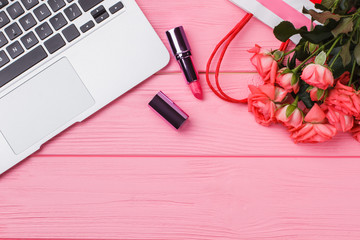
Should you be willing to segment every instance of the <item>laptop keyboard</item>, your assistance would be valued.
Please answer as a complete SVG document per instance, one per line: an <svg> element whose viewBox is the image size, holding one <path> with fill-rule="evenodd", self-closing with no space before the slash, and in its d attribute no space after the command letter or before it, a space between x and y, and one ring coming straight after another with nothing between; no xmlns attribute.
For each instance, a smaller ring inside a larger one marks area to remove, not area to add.
<svg viewBox="0 0 360 240"><path fill-rule="evenodd" d="M120 1L107 9L102 5L106 0L22 0L0 0L0 88L41 62L56 53L61 49L70 44L76 39L107 19L125 7ZM82 14L89 17L83 24L79 25L76 21Z"/></svg>

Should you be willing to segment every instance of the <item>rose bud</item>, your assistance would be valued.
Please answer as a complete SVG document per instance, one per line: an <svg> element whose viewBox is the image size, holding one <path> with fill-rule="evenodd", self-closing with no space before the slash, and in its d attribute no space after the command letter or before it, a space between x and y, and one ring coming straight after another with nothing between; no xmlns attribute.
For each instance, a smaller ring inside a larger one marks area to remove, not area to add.
<svg viewBox="0 0 360 240"><path fill-rule="evenodd" d="M308 88L307 91L308 92L310 93L311 100L317 102L315 101L320 101L324 100L325 95L327 90L320 89L316 87L315 87L312 86Z"/></svg>
<svg viewBox="0 0 360 240"><path fill-rule="evenodd" d="M292 105L286 105L278 110L276 113L276 117L277 121L282 123L283 125L287 127L291 127L296 128L301 126L303 122L303 115L300 109Z"/></svg>
<svg viewBox="0 0 360 240"><path fill-rule="evenodd" d="M324 66L317 64L312 63L312 64L307 65L304 69L302 73L301 78L303 80L308 84L315 87L325 90L329 87L334 85L334 78L332 73L329 69Z"/></svg>
<svg viewBox="0 0 360 240"><path fill-rule="evenodd" d="M276 78L276 83L287 91L290 92L298 93L299 89L300 89L299 84L299 78L292 72L286 68L281 68Z"/></svg>
<svg viewBox="0 0 360 240"><path fill-rule="evenodd" d="M262 78L265 84L269 83L274 84L275 82L276 76L278 69L278 64L270 52L263 49L260 46L256 45L256 46L248 51L248 52L253 53L255 54L251 57L251 63L256 67L257 71Z"/></svg>

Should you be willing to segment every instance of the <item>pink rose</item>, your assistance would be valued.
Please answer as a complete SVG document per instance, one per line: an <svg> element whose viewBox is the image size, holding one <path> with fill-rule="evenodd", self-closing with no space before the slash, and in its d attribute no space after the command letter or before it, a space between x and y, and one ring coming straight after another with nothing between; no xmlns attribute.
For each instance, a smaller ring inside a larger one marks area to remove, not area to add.
<svg viewBox="0 0 360 240"><path fill-rule="evenodd" d="M257 123L262 124L260 125L268 126L276 120L275 116L276 108L276 102L280 102L286 97L287 93L286 91L280 88L274 86L270 84L266 84L259 87L256 87L252 85L249 85L249 90L250 88L251 93L248 98L248 108L250 113L251 111L254 115Z"/></svg>
<svg viewBox="0 0 360 240"><path fill-rule="evenodd" d="M291 114L288 119L286 115L287 109L292 105L286 105L286 106L279 109L276 113L276 117L277 121L282 123L283 125L287 127L291 127L296 128L301 126L303 122L303 117L302 113L300 109L296 108L292 114Z"/></svg>
<svg viewBox="0 0 360 240"><path fill-rule="evenodd" d="M354 126L352 130L351 129L351 133L352 133L354 138L359 142L360 142L360 121L358 120L356 120L354 124Z"/></svg>
<svg viewBox="0 0 360 240"><path fill-rule="evenodd" d="M265 84L270 83L274 84L275 82L276 76L278 69L278 63L275 61L270 52L266 51L259 46L255 45L256 46L247 52L254 53L250 60L257 70L257 71L262 78Z"/></svg>
<svg viewBox="0 0 360 240"><path fill-rule="evenodd" d="M293 85L291 84L292 78L294 74L293 73L289 73L283 74L281 73L287 68L281 68L276 78L276 83L287 91L289 92L293 92L293 90L295 94L297 94L300 88L299 85L299 81L295 84Z"/></svg>
<svg viewBox="0 0 360 240"><path fill-rule="evenodd" d="M338 82L335 87L334 89L330 90L329 95L326 100L325 103L335 109L341 112L346 115L353 116L357 118L360 116L360 98L353 88L348 86L343 85L341 82Z"/></svg>
<svg viewBox="0 0 360 240"><path fill-rule="evenodd" d="M333 86L334 84L334 78L332 72L327 68L321 65L312 63L312 64L307 65L304 69L300 78L310 85L324 90L328 88L329 86Z"/></svg>
<svg viewBox="0 0 360 240"><path fill-rule="evenodd" d="M331 106L326 105L328 104L323 104L322 107L323 110L325 110L326 116L330 124L331 124L336 127L337 130L340 131L346 132L351 130L353 128L354 124L354 117L350 115L345 115L343 112L339 111Z"/></svg>
<svg viewBox="0 0 360 240"><path fill-rule="evenodd" d="M305 119L305 123L299 127L290 129L291 134L291 138L293 139L295 143L318 143L327 141L331 139L336 135L337 131L335 127L330 124L326 124L326 115L316 103L306 116Z"/></svg>
<svg viewBox="0 0 360 240"><path fill-rule="evenodd" d="M343 73L339 78L335 79L335 83L340 82L344 85L347 85L349 83L350 77L351 76L350 72L347 71Z"/></svg>
<svg viewBox="0 0 360 240"><path fill-rule="evenodd" d="M311 100L314 101L319 101L323 100L325 95L325 91L316 87L313 87L312 89L308 91L310 94ZM319 91L321 91L321 94L319 94Z"/></svg>

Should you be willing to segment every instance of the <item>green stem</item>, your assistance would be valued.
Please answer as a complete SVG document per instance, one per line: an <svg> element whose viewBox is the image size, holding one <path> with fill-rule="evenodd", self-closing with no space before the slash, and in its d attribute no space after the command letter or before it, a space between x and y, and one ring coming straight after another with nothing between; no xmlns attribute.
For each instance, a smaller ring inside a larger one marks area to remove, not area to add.
<svg viewBox="0 0 360 240"><path fill-rule="evenodd" d="M338 37L331 47L327 53L327 58L329 56L337 44L342 38L342 34L340 37Z"/></svg>
<svg viewBox="0 0 360 240"><path fill-rule="evenodd" d="M338 37L339 38L343 36L338 36L337 38L333 39L327 43L322 46L317 50L313 53L306 59L297 67L295 68L293 72L296 74L301 68L304 64L305 64L312 58L317 54L320 52L327 46L335 41L337 41Z"/></svg>
<svg viewBox="0 0 360 240"><path fill-rule="evenodd" d="M336 61L340 55L341 53L341 51L339 51L337 55L334 57L333 61L330 66L330 68L331 70L333 66Z"/></svg>
<svg viewBox="0 0 360 240"><path fill-rule="evenodd" d="M332 7L331 10L332 13L334 13L336 9L337 8L340 1L341 0L336 0L336 1Z"/></svg>
<svg viewBox="0 0 360 240"><path fill-rule="evenodd" d="M299 95L297 95L293 103L292 104L293 106L298 107Z"/></svg>
<svg viewBox="0 0 360 240"><path fill-rule="evenodd" d="M295 50L296 52L296 48L292 49L291 51L284 53L284 56L286 56L294 52Z"/></svg>
<svg viewBox="0 0 360 240"><path fill-rule="evenodd" d="M349 86L351 86L353 79L355 71L357 61L356 63L356 59L353 64L352 70L350 78L348 85Z"/></svg>
<svg viewBox="0 0 360 240"><path fill-rule="evenodd" d="M295 68L293 72L294 72L295 75L300 69L301 69L304 64L305 64L312 58L321 51L323 50L324 46L321 47L312 54L306 59L298 66Z"/></svg>

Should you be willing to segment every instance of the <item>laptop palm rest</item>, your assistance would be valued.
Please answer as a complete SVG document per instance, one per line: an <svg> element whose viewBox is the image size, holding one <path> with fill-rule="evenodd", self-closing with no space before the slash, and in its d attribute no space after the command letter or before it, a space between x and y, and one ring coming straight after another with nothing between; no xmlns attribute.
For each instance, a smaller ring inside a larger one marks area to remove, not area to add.
<svg viewBox="0 0 360 240"><path fill-rule="evenodd" d="M11 92L0 99L0 130L3 135L11 147L15 154L19 154L36 144L48 136L53 136L55 131L64 126L79 115L95 104L94 100L67 58L63 58L58 61Z"/></svg>

